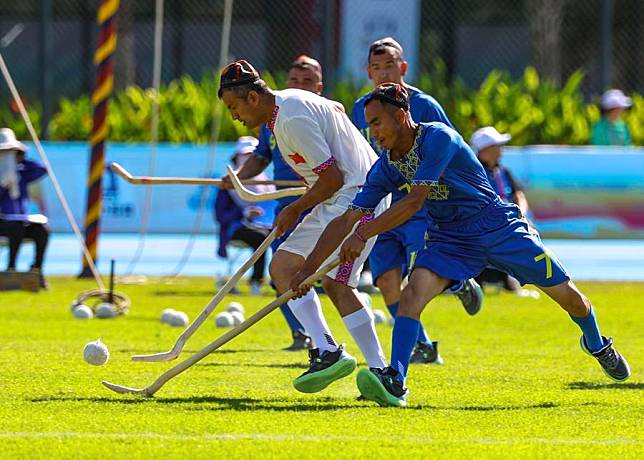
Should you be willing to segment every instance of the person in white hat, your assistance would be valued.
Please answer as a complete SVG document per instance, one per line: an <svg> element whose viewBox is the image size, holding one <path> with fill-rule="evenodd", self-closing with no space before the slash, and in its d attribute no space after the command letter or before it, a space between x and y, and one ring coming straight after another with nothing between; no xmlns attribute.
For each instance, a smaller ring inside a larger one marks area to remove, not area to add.
<svg viewBox="0 0 644 460"><path fill-rule="evenodd" d="M228 257L226 247L230 241L241 241L255 250L261 245L272 227L272 222L275 202L249 203L241 199L234 190L220 189L217 194L214 205L215 220L219 223L219 242L218 255L224 258ZM255 150L259 141L253 136L243 136L238 139L231 159L236 169L241 168ZM259 295L264 276L266 259L264 254L255 263L250 282L251 290L254 295ZM249 185L248 188L257 193L261 193L274 191L275 187L271 185ZM256 180L270 180L263 172L252 178Z"/></svg>
<svg viewBox="0 0 644 460"><path fill-rule="evenodd" d="M16 139L15 133L10 128L1 128L0 133L0 235L9 238L9 252L8 271L15 271L17 258L21 244L24 238L29 238L34 241L36 248L35 257L31 270L41 275L41 287L45 288L46 284L41 272L49 234L45 221L35 221L28 213L28 184L39 179L47 173L46 168L37 162L25 159L26 146Z"/></svg>
<svg viewBox="0 0 644 460"><path fill-rule="evenodd" d="M631 107L632 101L630 97L625 96L621 90L617 89L610 89L601 96L600 106L602 118L592 126L591 145L618 145L625 146L632 145L630 133L626 124L622 118L624 111Z"/></svg>
<svg viewBox="0 0 644 460"><path fill-rule="evenodd" d="M523 216L527 216L529 211L528 201L523 191L523 185L513 176L508 168L500 163L502 155L503 146L511 140L511 135L506 133L500 133L492 126L486 126L475 131L471 138L470 143L479 160L484 167L489 181L499 196L503 201L516 204L521 210ZM501 284L507 291L518 292L521 287L518 281L509 275L498 270L487 268L475 280L481 284Z"/></svg>

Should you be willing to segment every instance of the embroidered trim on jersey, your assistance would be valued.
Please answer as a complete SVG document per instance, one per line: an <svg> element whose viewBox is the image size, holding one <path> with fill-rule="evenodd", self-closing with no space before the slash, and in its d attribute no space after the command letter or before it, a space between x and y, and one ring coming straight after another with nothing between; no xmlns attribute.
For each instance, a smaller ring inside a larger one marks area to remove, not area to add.
<svg viewBox="0 0 644 460"><path fill-rule="evenodd" d="M436 180L410 180L410 185L413 186L437 186L439 182Z"/></svg>
<svg viewBox="0 0 644 460"><path fill-rule="evenodd" d="M335 277L335 281L339 282L346 285L348 284L354 265L354 261L350 261L344 263L339 266ZM375 218L375 217L372 211L371 213L363 215L360 220L357 227L358 228Z"/></svg>
<svg viewBox="0 0 644 460"><path fill-rule="evenodd" d="M316 167L311 170L317 175L321 174L323 171L336 164L336 160L334 156L331 156L330 158Z"/></svg>
<svg viewBox="0 0 644 460"><path fill-rule="evenodd" d="M387 160L397 169L398 169L405 179L411 182L414 178L420 162L417 150L418 148L418 144L425 127L421 124L419 127L418 132L414 140L414 144L407 154L400 160L392 160L391 158L390 151L387 151Z"/></svg>
<svg viewBox="0 0 644 460"><path fill-rule="evenodd" d="M271 119L267 126L271 132L273 132L276 121L278 114L279 110L279 106L276 105L272 112Z"/></svg>
<svg viewBox="0 0 644 460"><path fill-rule="evenodd" d="M369 214L374 212L376 208L368 208L359 206L352 203L348 207L349 210L357 211L362 213L365 214Z"/></svg>

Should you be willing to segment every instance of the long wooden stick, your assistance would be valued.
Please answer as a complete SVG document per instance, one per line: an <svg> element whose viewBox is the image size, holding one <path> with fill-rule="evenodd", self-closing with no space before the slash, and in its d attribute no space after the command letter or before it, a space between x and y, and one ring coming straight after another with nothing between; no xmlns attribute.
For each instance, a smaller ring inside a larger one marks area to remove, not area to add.
<svg viewBox="0 0 644 460"><path fill-rule="evenodd" d="M149 396L154 395L163 385L201 360L251 327L281 305L291 299L295 293L291 290L289 290L280 296L265 307L257 312L239 325L218 338L199 351L167 371L160 376L151 384L144 388L138 389L115 384L105 381L101 382L104 386L118 393L124 393L139 394ZM335 259L321 268L314 274L305 280L302 284L311 284L320 279L340 263L338 258Z"/></svg>
<svg viewBox="0 0 644 460"><path fill-rule="evenodd" d="M221 179L207 178L177 177L136 176L132 176L124 167L114 161L110 167L115 173L131 184L140 185L174 185L178 184L191 185L206 185L219 186L223 183ZM242 182L247 185L271 185L289 187L300 186L304 184L301 181L271 180L266 181L256 180L246 180Z"/></svg>
<svg viewBox="0 0 644 460"><path fill-rule="evenodd" d="M243 183L248 181L241 181L237 176L235 172L229 164L227 167L229 176L235 190L241 199L250 202L258 202L274 200L286 197L303 195L309 189L306 187L294 187L276 190L271 192L264 192L260 193L254 192L244 187Z"/></svg>
<svg viewBox="0 0 644 460"><path fill-rule="evenodd" d="M223 299L239 281L246 272L266 251L276 237L276 230L273 230L265 239L257 249L251 256L236 272L225 284L210 301L199 315L187 328L179 337L170 351L147 355L133 355L131 360L148 362L169 361L177 358L183 349L186 342L208 317L217 306Z"/></svg>

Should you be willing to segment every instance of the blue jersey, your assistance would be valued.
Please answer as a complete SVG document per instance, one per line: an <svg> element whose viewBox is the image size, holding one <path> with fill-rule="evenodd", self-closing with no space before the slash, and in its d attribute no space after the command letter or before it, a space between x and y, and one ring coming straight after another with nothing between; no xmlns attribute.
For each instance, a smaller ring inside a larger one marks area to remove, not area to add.
<svg viewBox="0 0 644 460"><path fill-rule="evenodd" d="M431 187L425 202L427 212L429 229L439 228L441 224L455 224L473 217L499 198L488 180L485 170L472 150L457 132L443 123L420 123L412 149L399 161L392 160L387 150L373 166L368 175L364 186L354 199L351 208L369 212L375 208L382 198L393 191L406 188L408 190L415 185L427 185Z"/></svg>
<svg viewBox="0 0 644 460"><path fill-rule="evenodd" d="M265 123L260 126L259 144L253 153L269 163L273 163L275 180L299 180L301 179L285 161L282 156L274 136ZM276 213L289 204L295 201L298 197L294 196L279 199Z"/></svg>
<svg viewBox="0 0 644 460"><path fill-rule="evenodd" d="M425 122L441 122L451 127L453 127L444 110L440 104L431 96L412 86L406 85L409 95L410 113L414 121L418 123ZM367 94L358 99L354 104L351 115L351 120L369 142L374 150L380 155L383 153L382 149L375 138L371 138L368 124L364 112ZM397 190L392 192L392 203L401 199L406 195L407 189Z"/></svg>

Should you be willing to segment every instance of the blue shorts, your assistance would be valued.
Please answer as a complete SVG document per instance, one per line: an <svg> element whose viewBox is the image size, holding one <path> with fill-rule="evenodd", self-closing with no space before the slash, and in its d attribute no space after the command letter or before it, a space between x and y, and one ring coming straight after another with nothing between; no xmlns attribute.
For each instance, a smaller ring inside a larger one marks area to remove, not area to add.
<svg viewBox="0 0 644 460"><path fill-rule="evenodd" d="M471 220L450 224L437 224L430 231L430 237L424 249L417 255L414 267L426 268L445 278L457 281L475 277L486 267L496 268L515 277L522 285L528 283L545 287L554 286L571 279L554 254L545 247L538 235L530 232L527 221L522 217L519 208L513 204L494 202Z"/></svg>
<svg viewBox="0 0 644 460"><path fill-rule="evenodd" d="M375 283L381 275L395 268L401 268L402 277L406 276L412 265L416 254L423 249L425 242L425 236L427 225L427 221L423 218L413 218L400 226L379 235L373 248L369 256L369 263L373 278Z"/></svg>

